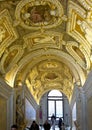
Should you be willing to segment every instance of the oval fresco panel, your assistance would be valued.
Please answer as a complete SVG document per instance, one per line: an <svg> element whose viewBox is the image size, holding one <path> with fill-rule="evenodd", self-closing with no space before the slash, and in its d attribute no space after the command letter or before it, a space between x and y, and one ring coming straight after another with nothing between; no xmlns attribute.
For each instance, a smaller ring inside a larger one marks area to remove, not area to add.
<svg viewBox="0 0 92 130"><path fill-rule="evenodd" d="M28 29L33 29L48 28L54 27L60 25L62 21L63 10L62 5L58 2L60 1L54 0L38 0L40 1L34 0L23 0L21 1L20 1L16 8L15 14L17 22L19 22L20 25Z"/></svg>

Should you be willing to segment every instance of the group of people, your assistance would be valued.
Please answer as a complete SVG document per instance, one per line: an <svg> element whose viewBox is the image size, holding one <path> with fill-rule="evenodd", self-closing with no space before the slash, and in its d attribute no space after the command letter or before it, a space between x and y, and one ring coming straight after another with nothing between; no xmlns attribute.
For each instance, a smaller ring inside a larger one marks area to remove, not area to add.
<svg viewBox="0 0 92 130"><path fill-rule="evenodd" d="M31 130L39 130L39 126L36 122L35 119L32 123L30 128L28 129ZM49 122L48 121L47 119L43 125L44 130L50 130L51 126Z"/></svg>
<svg viewBox="0 0 92 130"><path fill-rule="evenodd" d="M59 118L59 120L58 124L59 130L65 130L65 125L62 119L63 118ZM51 118L52 124L52 129L55 130L56 118L54 114L53 114Z"/></svg>
<svg viewBox="0 0 92 130"><path fill-rule="evenodd" d="M34 120L31 125L29 129L30 130L39 130L39 126L36 122L35 120ZM49 122L48 121L47 119L43 125L44 129L45 130L50 130L51 126ZM11 130L18 130L18 126L15 124L11 126Z"/></svg>
<svg viewBox="0 0 92 130"><path fill-rule="evenodd" d="M54 114L53 114L51 118L51 125L48 121L47 119L43 125L44 130L50 130L51 126L52 128L52 130L55 130L56 118ZM39 126L36 122L35 120L34 120L31 125L29 129L30 130L39 130ZM59 118L59 120L58 124L59 130L65 130L65 126L63 120L62 122L62 118ZM18 129L17 125L12 125L11 128L11 130L18 130Z"/></svg>

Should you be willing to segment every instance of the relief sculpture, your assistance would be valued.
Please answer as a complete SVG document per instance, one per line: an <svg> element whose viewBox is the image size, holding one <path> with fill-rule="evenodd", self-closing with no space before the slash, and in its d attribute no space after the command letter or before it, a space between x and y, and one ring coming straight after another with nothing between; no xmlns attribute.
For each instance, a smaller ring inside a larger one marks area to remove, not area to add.
<svg viewBox="0 0 92 130"><path fill-rule="evenodd" d="M18 95L16 99L16 122L20 129L23 130L24 129L26 124L24 116L23 107L24 103L23 105L23 100L21 96L22 95Z"/></svg>
<svg viewBox="0 0 92 130"><path fill-rule="evenodd" d="M1 25L0 28L0 44L2 42L5 37L5 33L6 31Z"/></svg>
<svg viewBox="0 0 92 130"><path fill-rule="evenodd" d="M82 21L78 20L77 22L78 26L79 24L82 31L83 33L84 31L85 38L92 46L92 28L90 27L89 26L85 21Z"/></svg>

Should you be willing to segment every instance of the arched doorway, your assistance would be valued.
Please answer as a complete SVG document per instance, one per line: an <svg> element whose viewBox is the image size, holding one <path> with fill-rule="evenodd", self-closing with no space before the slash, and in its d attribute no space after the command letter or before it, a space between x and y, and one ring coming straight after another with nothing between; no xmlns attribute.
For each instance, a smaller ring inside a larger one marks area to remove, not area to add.
<svg viewBox="0 0 92 130"><path fill-rule="evenodd" d="M50 90L52 91L48 92L47 99L47 103L48 109L47 107L48 112L47 110L47 116L48 120L50 120L53 113L55 116L57 121L61 116L62 120L64 116L63 112L64 112L63 106L64 102L63 95L60 91L56 90Z"/></svg>
<svg viewBox="0 0 92 130"><path fill-rule="evenodd" d="M44 94L41 98L39 106L41 106L42 112L42 124L48 119L51 124L51 118L52 114L55 114L56 118L56 124L57 126L60 116L67 127L68 126L70 125L70 111L69 102L67 96L63 93L58 90L54 89L55 90L51 90Z"/></svg>

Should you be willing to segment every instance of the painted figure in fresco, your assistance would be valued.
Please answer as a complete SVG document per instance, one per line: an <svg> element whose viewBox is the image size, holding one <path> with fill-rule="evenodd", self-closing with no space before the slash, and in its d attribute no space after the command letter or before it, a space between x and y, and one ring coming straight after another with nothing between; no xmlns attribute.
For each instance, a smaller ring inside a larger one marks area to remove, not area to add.
<svg viewBox="0 0 92 130"><path fill-rule="evenodd" d="M35 23L40 22L44 21L43 20L43 19L39 11L38 12L35 5L31 10L31 16L30 16L32 21Z"/></svg>
<svg viewBox="0 0 92 130"><path fill-rule="evenodd" d="M31 6L30 4L30 7L25 7L27 6L23 7L23 9L21 11L21 17L23 20L25 24L29 25L33 24L37 24L37 25L41 23L39 22L43 22L44 25L45 23L45 25L52 21L53 20L57 18L55 17L56 13L55 6L54 9L52 4L52 6L48 4L44 5L37 5Z"/></svg>
<svg viewBox="0 0 92 130"><path fill-rule="evenodd" d="M44 12L44 20L48 22L49 21L51 20L51 16L49 11L47 10L45 11Z"/></svg>

